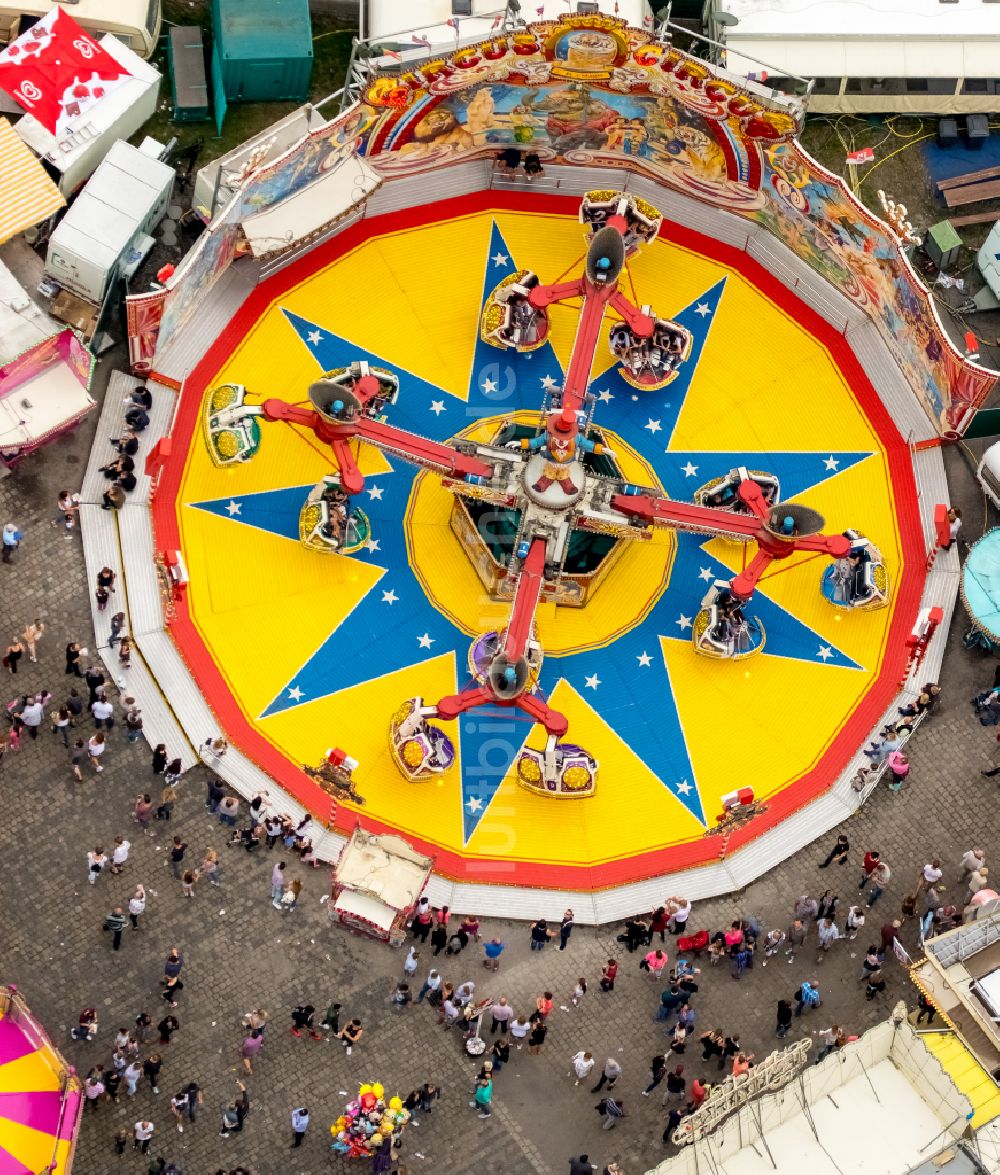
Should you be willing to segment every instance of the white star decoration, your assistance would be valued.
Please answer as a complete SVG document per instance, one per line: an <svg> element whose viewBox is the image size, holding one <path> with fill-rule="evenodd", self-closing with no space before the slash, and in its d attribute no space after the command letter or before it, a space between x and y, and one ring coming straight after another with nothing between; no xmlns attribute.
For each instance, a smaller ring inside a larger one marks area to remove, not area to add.
<svg viewBox="0 0 1000 1175"><path fill-rule="evenodd" d="M432 400L430 406L430 411L434 412L436 416L440 416L441 413L446 410L443 400Z"/></svg>
<svg viewBox="0 0 1000 1175"><path fill-rule="evenodd" d="M317 345L322 341L323 337L322 332L315 330L308 333L307 338L310 344Z"/></svg>
<svg viewBox="0 0 1000 1175"><path fill-rule="evenodd" d="M682 613L675 622L682 631L685 631L692 626L692 619Z"/></svg>
<svg viewBox="0 0 1000 1175"><path fill-rule="evenodd" d="M824 465L827 470L836 471L839 466L839 460L831 456L824 460Z"/></svg>
<svg viewBox="0 0 1000 1175"><path fill-rule="evenodd" d="M288 690L290 700L299 701L303 696L303 692L297 687L293 687Z"/></svg>
<svg viewBox="0 0 1000 1175"><path fill-rule="evenodd" d="M488 395L496 391L497 387L496 382L488 378L484 378L481 386L484 393Z"/></svg>
<svg viewBox="0 0 1000 1175"><path fill-rule="evenodd" d="M642 654L638 655L637 659L641 667L649 667L651 664L652 658L645 650Z"/></svg>
<svg viewBox="0 0 1000 1175"><path fill-rule="evenodd" d="M366 491L371 501L381 500L384 492L384 488L379 486L371 486Z"/></svg>
<svg viewBox="0 0 1000 1175"><path fill-rule="evenodd" d="M816 655L821 658L824 662L828 661L834 655L831 646L820 646L820 647Z"/></svg>
<svg viewBox="0 0 1000 1175"><path fill-rule="evenodd" d="M241 503L235 500L230 500L226 508L227 512L231 517L241 514Z"/></svg>
<svg viewBox="0 0 1000 1175"><path fill-rule="evenodd" d="M696 476L698 471L698 467L692 464L689 459L688 463L681 468L686 477Z"/></svg>
<svg viewBox="0 0 1000 1175"><path fill-rule="evenodd" d="M474 813L478 811L482 808L483 804L482 800L478 797L472 796L467 801L466 805L470 813Z"/></svg>
<svg viewBox="0 0 1000 1175"><path fill-rule="evenodd" d="M660 420L654 420L650 418L644 428L654 434L661 431L661 424Z"/></svg>
<svg viewBox="0 0 1000 1175"><path fill-rule="evenodd" d="M546 375L540 379L542 388L545 390L549 390L557 386L557 380L550 376Z"/></svg>
<svg viewBox="0 0 1000 1175"><path fill-rule="evenodd" d="M382 592L382 601L390 605L391 605L398 601L399 597L394 592L394 590L390 589Z"/></svg>
<svg viewBox="0 0 1000 1175"><path fill-rule="evenodd" d="M701 568L699 572L699 578L706 582L710 582L712 578L712 572L710 568Z"/></svg>
<svg viewBox="0 0 1000 1175"><path fill-rule="evenodd" d="M431 638L427 632L422 635L417 637L418 645L423 649L429 649L434 642L434 638Z"/></svg>
<svg viewBox="0 0 1000 1175"><path fill-rule="evenodd" d="M684 780L675 784L675 788L678 794L687 795L692 791L692 785L686 780Z"/></svg>
<svg viewBox="0 0 1000 1175"><path fill-rule="evenodd" d="M380 545L378 540L369 539L365 544L365 548L369 553L373 553L379 550Z"/></svg>
<svg viewBox="0 0 1000 1175"><path fill-rule="evenodd" d="M609 389L605 389L598 393L597 394L597 399L605 403L610 403L615 398Z"/></svg>
<svg viewBox="0 0 1000 1175"><path fill-rule="evenodd" d="M491 258L493 261L495 267L499 267L507 263L508 260L508 256L499 252Z"/></svg>
<svg viewBox="0 0 1000 1175"><path fill-rule="evenodd" d="M696 305L694 312L703 317L711 313L710 306L706 303L700 303Z"/></svg>
<svg viewBox="0 0 1000 1175"><path fill-rule="evenodd" d="M597 673L593 675L585 678L585 687L596 690L601 683Z"/></svg>

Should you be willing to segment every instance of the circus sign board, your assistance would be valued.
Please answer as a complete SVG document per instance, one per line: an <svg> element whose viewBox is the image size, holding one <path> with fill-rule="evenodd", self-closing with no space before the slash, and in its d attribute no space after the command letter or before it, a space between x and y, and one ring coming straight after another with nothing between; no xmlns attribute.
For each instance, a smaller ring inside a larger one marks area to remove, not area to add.
<svg viewBox="0 0 1000 1175"><path fill-rule="evenodd" d="M803 1038L785 1049L771 1054L760 1064L750 1068L747 1073L737 1077L729 1076L721 1084L714 1087L710 1095L698 1110L684 1118L672 1136L675 1145L685 1145L698 1142L716 1129L732 1114L754 1099L766 1093L775 1092L789 1083L805 1066L812 1043L811 1038Z"/></svg>

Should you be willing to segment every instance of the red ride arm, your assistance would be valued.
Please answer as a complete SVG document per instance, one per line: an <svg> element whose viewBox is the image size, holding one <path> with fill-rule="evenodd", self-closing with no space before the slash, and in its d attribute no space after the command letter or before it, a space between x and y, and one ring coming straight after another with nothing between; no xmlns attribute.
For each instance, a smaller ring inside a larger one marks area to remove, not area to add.
<svg viewBox="0 0 1000 1175"><path fill-rule="evenodd" d="M539 285L530 290L528 296L528 303L535 309L544 309L550 305L583 295L584 291L584 281L582 277L572 281L549 285Z"/></svg>
<svg viewBox="0 0 1000 1175"><path fill-rule="evenodd" d="M666 499L643 496L615 495L610 503L613 509L628 516L643 519L651 523L664 525L679 529L712 535L719 534L737 534L755 538L762 524L758 518Z"/></svg>
<svg viewBox="0 0 1000 1175"><path fill-rule="evenodd" d="M492 477L493 467L477 458L459 453L447 445L441 444L378 421L361 418L350 425L351 434L402 457L420 466L441 470L450 475Z"/></svg>
<svg viewBox="0 0 1000 1175"><path fill-rule="evenodd" d="M609 299L610 305L618 312L634 334L641 338L648 338L652 336L654 325L653 317L644 313L633 305L620 291L616 290Z"/></svg>
<svg viewBox="0 0 1000 1175"><path fill-rule="evenodd" d="M524 561L512 607L503 650L508 662L514 665L523 655L542 588L546 548L545 538L536 537L532 541L528 554Z"/></svg>

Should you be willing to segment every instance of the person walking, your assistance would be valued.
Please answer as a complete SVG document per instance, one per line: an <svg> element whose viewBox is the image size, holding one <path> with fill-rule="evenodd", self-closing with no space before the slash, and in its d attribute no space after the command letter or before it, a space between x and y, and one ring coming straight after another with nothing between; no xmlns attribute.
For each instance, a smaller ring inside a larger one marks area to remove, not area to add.
<svg viewBox="0 0 1000 1175"><path fill-rule="evenodd" d="M869 884L872 875L881 858L878 850L871 849L865 852L863 860L862 874L858 884L858 895L862 894L865 888Z"/></svg>
<svg viewBox="0 0 1000 1175"><path fill-rule="evenodd" d="M140 1151L144 1155L148 1153L150 1142L155 1128L153 1123L145 1119L143 1119L134 1123L133 1132L134 1137L133 1144L133 1149Z"/></svg>
<svg viewBox="0 0 1000 1175"><path fill-rule="evenodd" d="M165 784L161 791L159 802L155 812L155 819L165 821L169 821L177 799L177 792L172 784Z"/></svg>
<svg viewBox="0 0 1000 1175"><path fill-rule="evenodd" d="M546 1023L537 1012L532 1014L531 1020L532 1026L528 1038L528 1053L534 1055L538 1055L543 1047L547 1031Z"/></svg>
<svg viewBox="0 0 1000 1175"><path fill-rule="evenodd" d="M339 1034L341 1041L344 1046L346 1055L350 1056L354 1048L359 1042L363 1034L363 1029L361 1020L355 1017L343 1028Z"/></svg>
<svg viewBox="0 0 1000 1175"><path fill-rule="evenodd" d="M617 975L618 967L617 961L613 958L609 958L606 965L602 969L602 973L600 981L600 987L603 992L608 993L614 990L615 980Z"/></svg>
<svg viewBox="0 0 1000 1175"><path fill-rule="evenodd" d="M815 980L804 980L795 995L796 1002L795 1017L801 1016L804 1010L822 1006L818 985Z"/></svg>
<svg viewBox="0 0 1000 1175"><path fill-rule="evenodd" d="M803 946L806 940L807 932L807 926L801 918L797 918L789 925L786 935L787 946L785 954L789 963L793 963L797 953Z"/></svg>
<svg viewBox="0 0 1000 1175"><path fill-rule="evenodd" d="M510 1029L511 1038L514 1043L517 1050L521 1050L525 1041L528 1037L531 1031L532 1025L530 1020L515 1016L511 1022Z"/></svg>
<svg viewBox="0 0 1000 1175"><path fill-rule="evenodd" d="M22 708L19 717L33 742L37 739L38 732L44 717L44 708L40 699L33 695L28 695L25 704Z"/></svg>
<svg viewBox="0 0 1000 1175"><path fill-rule="evenodd" d="M104 769L100 761L106 749L105 735L103 731L99 731L89 739L87 745L89 759L96 773L102 773Z"/></svg>
<svg viewBox="0 0 1000 1175"><path fill-rule="evenodd" d="M280 906L283 912L291 912L297 907L302 887L302 883L300 879L294 878L285 889L281 897Z"/></svg>
<svg viewBox="0 0 1000 1175"><path fill-rule="evenodd" d="M575 917L572 909L568 909L563 914L559 930L560 944L559 948L562 952L565 950L575 924Z"/></svg>
<svg viewBox="0 0 1000 1175"><path fill-rule="evenodd" d="M30 662L37 663L37 645L44 635L45 629L44 623L36 617L33 621L26 625L22 636L24 643L27 648Z"/></svg>
<svg viewBox="0 0 1000 1175"><path fill-rule="evenodd" d="M170 1107L175 1119L178 1132L183 1133L184 1129L184 1122L187 1117L188 1098L186 1090L182 1089L177 1092L170 1100Z"/></svg>
<svg viewBox="0 0 1000 1175"><path fill-rule="evenodd" d="M104 919L104 929L112 933L112 948L115 952L120 949L122 934L127 923L122 906L116 906Z"/></svg>
<svg viewBox="0 0 1000 1175"><path fill-rule="evenodd" d="M14 523L6 523L3 528L2 536L0 536L0 546L2 546L2 553L0 559L4 564L12 564L13 556L19 547L23 537L22 533Z"/></svg>
<svg viewBox="0 0 1000 1175"><path fill-rule="evenodd" d="M281 910L281 900L284 890L285 869L286 865L284 861L279 861L273 867L271 877L271 894L272 906L276 909Z"/></svg>
<svg viewBox="0 0 1000 1175"><path fill-rule="evenodd" d="M88 870L88 881L91 885L95 884L98 877L103 871L107 865L107 858L101 846L97 846L87 854Z"/></svg>
<svg viewBox="0 0 1000 1175"><path fill-rule="evenodd" d="M433 996L439 992L442 982L442 977L436 969L431 968L426 979L422 985L414 1003L421 1003L430 992Z"/></svg>
<svg viewBox="0 0 1000 1175"><path fill-rule="evenodd" d="M819 949L816 962L822 964L826 954L840 937L839 931L831 917L825 917L819 924L818 929Z"/></svg>
<svg viewBox="0 0 1000 1175"><path fill-rule="evenodd" d="M177 1008L177 997L184 988L184 984L179 977L168 977L164 982L164 989L161 993L161 998L173 1008Z"/></svg>
<svg viewBox="0 0 1000 1175"><path fill-rule="evenodd" d="M79 642L72 641L67 644L65 651L65 673L79 678L83 676L80 664L81 657L85 655L87 651L81 648Z"/></svg>
<svg viewBox="0 0 1000 1175"><path fill-rule="evenodd" d="M642 969L646 970L650 977L656 979L660 979L669 961L666 953L659 948L649 952L643 959L641 965Z"/></svg>
<svg viewBox="0 0 1000 1175"><path fill-rule="evenodd" d="M491 1006L490 1011L492 1021L491 1028L491 1034L499 1033L506 1035L510 1023L514 1017L514 1011L506 997L500 997L498 1001Z"/></svg>
<svg viewBox="0 0 1000 1175"><path fill-rule="evenodd" d="M111 873L117 875L122 873L127 862L131 845L130 842L121 836L116 836L113 849L110 868Z"/></svg>
<svg viewBox="0 0 1000 1175"><path fill-rule="evenodd" d="M65 749L69 749L69 730L71 723L71 715L69 710L64 706L52 712L50 720L51 722L51 728L53 735L61 735Z"/></svg>
<svg viewBox="0 0 1000 1175"><path fill-rule="evenodd" d="M666 1090L661 1100L661 1106L665 1107L670 1101L682 1102L686 1087L686 1080L684 1076L684 1066L680 1064L666 1076Z"/></svg>
<svg viewBox="0 0 1000 1175"><path fill-rule="evenodd" d="M139 918L145 912L146 900L146 895L143 885L138 884L133 895L129 900L128 911L130 923L133 930L140 930Z"/></svg>
<svg viewBox="0 0 1000 1175"><path fill-rule="evenodd" d="M159 1074L162 1067L162 1059L159 1053L153 1053L143 1062L142 1069L143 1073L149 1081L152 1093L155 1095L159 1094Z"/></svg>
<svg viewBox="0 0 1000 1175"><path fill-rule="evenodd" d="M595 1109L604 1117L603 1130L614 1129L618 1122L626 1116L625 1112L624 1103L608 1096L601 1101Z"/></svg>
<svg viewBox="0 0 1000 1175"><path fill-rule="evenodd" d="M298 1148L304 1139L308 1128L310 1119L307 1107L303 1106L295 1109L291 1112L291 1124L293 1135L292 1148Z"/></svg>
<svg viewBox="0 0 1000 1175"><path fill-rule="evenodd" d="M910 772L910 764L907 754L901 749L896 749L887 756L886 765L892 776L892 782L887 785L889 790L893 792L900 792Z"/></svg>
<svg viewBox="0 0 1000 1175"><path fill-rule="evenodd" d="M168 858L168 863L173 875L176 880L181 880L183 869L183 862L187 847L187 843L183 841L180 836L174 836L172 845L169 851Z"/></svg>
<svg viewBox="0 0 1000 1175"><path fill-rule="evenodd" d="M598 1092L606 1085L609 1092L614 1088L622 1072L622 1066L614 1057L608 1057L605 1063L600 1076L596 1085L592 1087L591 1092Z"/></svg>
<svg viewBox="0 0 1000 1175"><path fill-rule="evenodd" d="M221 887L221 873L218 861L218 853L212 848L207 848L205 854L201 869L202 874L208 879L210 885L217 887Z"/></svg>
<svg viewBox="0 0 1000 1175"><path fill-rule="evenodd" d="M782 1038L786 1035L792 1024L793 1016L792 1008L790 1002L782 999L777 1002L776 1023L776 1036Z"/></svg>
<svg viewBox="0 0 1000 1175"><path fill-rule="evenodd" d="M478 1081L473 1100L469 1106L478 1108L478 1118L485 1119L491 1117L492 1081L488 1076Z"/></svg>
<svg viewBox="0 0 1000 1175"><path fill-rule="evenodd" d="M169 1044L172 1033L179 1029L179 1022L175 1016L168 1014L157 1024L157 1029L159 1033L159 1044L164 1045Z"/></svg>
<svg viewBox="0 0 1000 1175"><path fill-rule="evenodd" d="M575 1085L578 1086L589 1076L594 1067L594 1061L591 1052L580 1051L571 1058L571 1062L576 1076Z"/></svg>
<svg viewBox="0 0 1000 1175"><path fill-rule="evenodd" d="M500 958L505 948L505 944L498 938L494 937L489 942L485 943L483 948L484 952L483 966L487 969L496 972L499 970Z"/></svg>
<svg viewBox="0 0 1000 1175"><path fill-rule="evenodd" d="M533 951L541 951L553 936L553 932L548 927L545 919L539 919L531 924L530 933L530 949Z"/></svg>
<svg viewBox="0 0 1000 1175"><path fill-rule="evenodd" d="M142 1066L138 1058L134 1058L124 1069L122 1074L126 1087L126 1092L129 1097L134 1096L143 1072Z"/></svg>
<svg viewBox="0 0 1000 1175"><path fill-rule="evenodd" d="M666 1075L667 1069L667 1056L664 1054L657 1054L652 1059L650 1068L651 1070L651 1081L642 1092L642 1096L649 1096L653 1089L657 1087L662 1081Z"/></svg>
<svg viewBox="0 0 1000 1175"><path fill-rule="evenodd" d="M197 871L187 870L182 874L181 881L181 886L182 896L186 898L193 899L195 895L195 885L200 876Z"/></svg>
<svg viewBox="0 0 1000 1175"><path fill-rule="evenodd" d="M264 1043L264 1032L262 1028L256 1028L242 1041L241 1054L243 1069L249 1075L253 1075L253 1061L259 1055Z"/></svg>
<svg viewBox="0 0 1000 1175"><path fill-rule="evenodd" d="M871 887L866 904L871 909L887 887L891 878L891 870L886 862L879 860L874 867L870 877Z"/></svg>
<svg viewBox="0 0 1000 1175"><path fill-rule="evenodd" d="M151 827L153 811L153 806L151 798L147 792L137 796L134 805L133 814L135 819L144 835L154 836ZM169 864L169 856L166 863Z"/></svg>

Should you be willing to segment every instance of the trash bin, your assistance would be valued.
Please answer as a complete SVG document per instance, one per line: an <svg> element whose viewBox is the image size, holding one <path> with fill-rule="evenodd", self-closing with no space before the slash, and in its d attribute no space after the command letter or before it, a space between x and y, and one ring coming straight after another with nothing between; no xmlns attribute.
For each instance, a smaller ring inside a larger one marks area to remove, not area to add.
<svg viewBox="0 0 1000 1175"><path fill-rule="evenodd" d="M980 150L990 134L988 114L983 113L965 115L965 123L966 145L971 150Z"/></svg>
<svg viewBox="0 0 1000 1175"><path fill-rule="evenodd" d="M938 120L937 131L937 142L940 147L946 149L953 147L959 142L959 132L957 119L953 118L943 118Z"/></svg>

